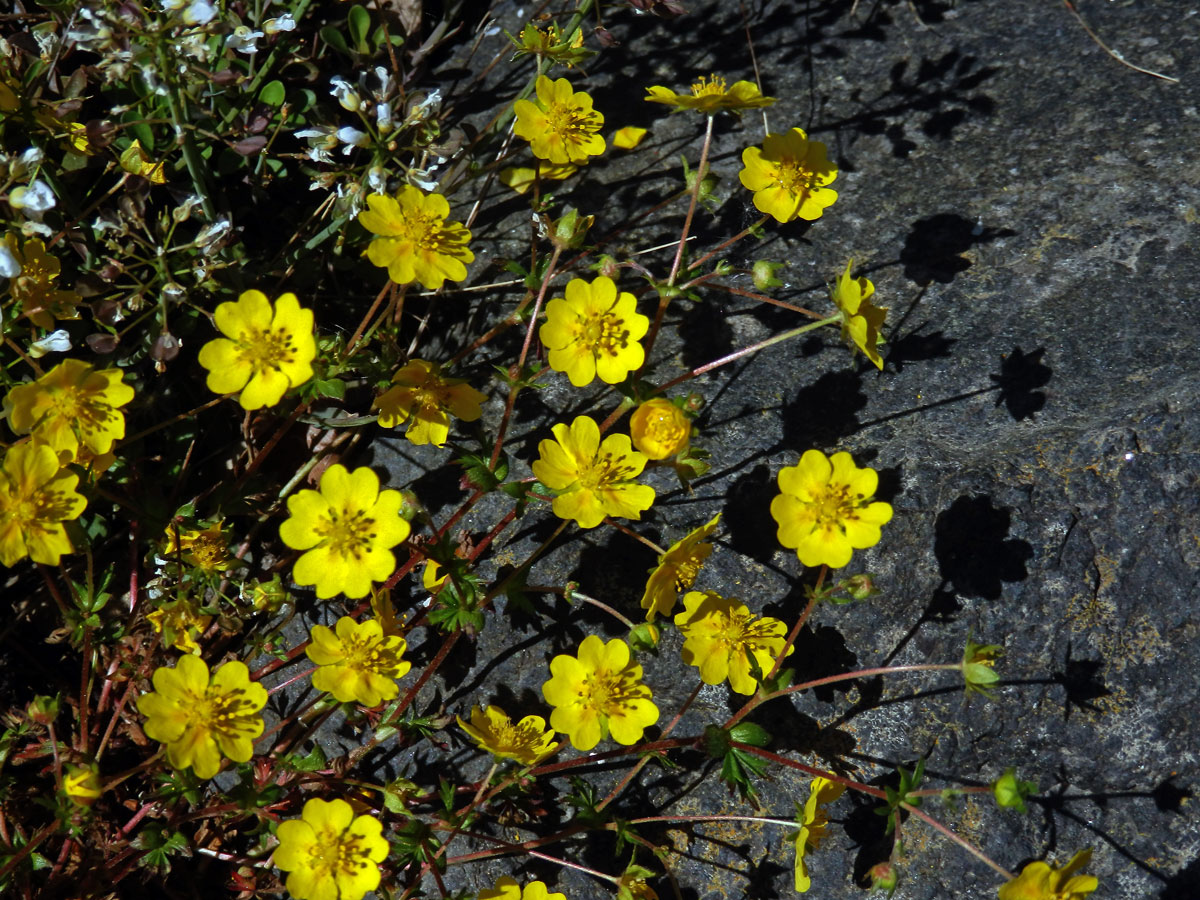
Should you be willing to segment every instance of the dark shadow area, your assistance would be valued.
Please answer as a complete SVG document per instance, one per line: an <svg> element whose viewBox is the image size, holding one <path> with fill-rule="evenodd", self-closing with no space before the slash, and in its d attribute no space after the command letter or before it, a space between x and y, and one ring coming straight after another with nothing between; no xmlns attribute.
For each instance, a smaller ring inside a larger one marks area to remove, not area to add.
<svg viewBox="0 0 1200 900"><path fill-rule="evenodd" d="M890 339L886 345L885 364L891 367L897 372L902 372L906 364L951 357L951 349L958 340L947 337L941 329L922 334L922 330L928 326L927 321L901 337Z"/></svg>
<svg viewBox="0 0 1200 900"><path fill-rule="evenodd" d="M1044 408L1046 401L1046 393L1037 389L1049 384L1053 371L1041 361L1046 351L1043 347L1026 354L1016 346L1012 352L1002 358L1000 373L989 376L999 389L996 406L1004 405L1012 417L1018 421L1034 418L1035 414Z"/></svg>
<svg viewBox="0 0 1200 900"><path fill-rule="evenodd" d="M867 406L868 399L863 389L862 376L854 370L842 370L824 374L814 382L797 391L795 398L782 408L783 438L778 449L795 448L830 450L842 438L855 432L859 425L856 414Z"/></svg>
<svg viewBox="0 0 1200 900"><path fill-rule="evenodd" d="M957 498L948 509L939 514L935 523L935 540L934 551L944 584L951 585L957 594L993 601L1001 596L1002 584L1025 580L1029 576L1025 565L1033 556L1033 549L1026 541L1008 538L1012 518L1009 510L995 508L988 496L965 496Z"/></svg>
<svg viewBox="0 0 1200 900"><path fill-rule="evenodd" d="M677 326L682 345L682 354L684 366L693 369L730 354L735 349L732 332L728 322L726 306L713 296L703 302L688 304Z"/></svg>
<svg viewBox="0 0 1200 900"><path fill-rule="evenodd" d="M760 464L731 483L726 495L727 501L722 511L722 523L727 536L728 545L737 552L764 563L769 562L777 547L776 536L777 526L769 511L771 501L778 491L775 481L771 474L770 467L765 464Z"/></svg>
<svg viewBox="0 0 1200 900"><path fill-rule="evenodd" d="M906 238L899 256L906 277L920 286L927 286L933 282L947 284L971 266L971 262L962 255L974 246L989 243L999 238L1015 234L1012 230L985 228L980 224L953 213L939 213L915 222Z"/></svg>

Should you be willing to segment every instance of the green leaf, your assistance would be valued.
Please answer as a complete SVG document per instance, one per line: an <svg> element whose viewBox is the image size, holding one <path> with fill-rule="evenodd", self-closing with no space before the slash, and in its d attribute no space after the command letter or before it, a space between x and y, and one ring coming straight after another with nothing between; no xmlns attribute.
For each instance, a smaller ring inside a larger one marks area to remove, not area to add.
<svg viewBox="0 0 1200 900"><path fill-rule="evenodd" d="M729 736L733 741L757 747L765 747L771 739L771 735L759 725L749 722L742 722L730 729Z"/></svg>
<svg viewBox="0 0 1200 900"><path fill-rule="evenodd" d="M366 9L357 5L350 8L347 15L347 29L355 50L361 54L366 54L370 51L366 40L370 29L370 15Z"/></svg>
<svg viewBox="0 0 1200 900"><path fill-rule="evenodd" d="M280 107L286 98L286 89L282 82L278 80L273 80L264 86L259 95L260 102L273 107Z"/></svg>
<svg viewBox="0 0 1200 900"><path fill-rule="evenodd" d="M332 24L319 29L319 36L329 45L335 49L346 55L350 55L350 50L340 30Z"/></svg>

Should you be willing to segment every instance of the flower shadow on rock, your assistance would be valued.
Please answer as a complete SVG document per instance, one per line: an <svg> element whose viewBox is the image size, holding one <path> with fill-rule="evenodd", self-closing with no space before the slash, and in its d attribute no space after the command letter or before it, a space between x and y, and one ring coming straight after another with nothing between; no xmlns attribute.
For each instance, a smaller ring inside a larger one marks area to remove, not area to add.
<svg viewBox="0 0 1200 900"><path fill-rule="evenodd" d="M1007 229L984 228L977 222L953 213L940 213L914 222L899 255L905 277L923 287L935 282L947 284L971 266L971 261L963 255L977 245L990 243L998 238L1012 236L1017 233Z"/></svg>
<svg viewBox="0 0 1200 900"><path fill-rule="evenodd" d="M1044 408L1047 397L1046 393L1036 389L1046 386L1050 381L1053 373L1051 368L1042 363L1046 348L1039 348L1026 354L1017 346L1010 353L1002 357L1000 373L989 375L999 392L995 406L1004 405L1015 421L1035 418L1036 413Z"/></svg>
<svg viewBox="0 0 1200 900"><path fill-rule="evenodd" d="M1009 538L1012 516L1010 510L994 507L991 498L986 496L961 496L936 518L934 552L943 582L950 585L961 595L988 600L1000 599L1003 584L1024 581L1028 576L1026 564L1033 556L1033 548L1026 541Z"/></svg>
<svg viewBox="0 0 1200 900"><path fill-rule="evenodd" d="M729 546L735 551L763 563L769 563L779 548L776 538L777 525L770 513L770 505L778 490L771 469L766 464L760 464L731 483L725 495L727 502L721 512Z"/></svg>
<svg viewBox="0 0 1200 900"><path fill-rule="evenodd" d="M856 414L867 406L868 399L863 389L863 377L855 371L844 369L825 374L809 385L800 389L793 400L785 404L782 410L783 438L776 450L795 450L799 448L829 449L841 439L857 431L860 425Z"/></svg>

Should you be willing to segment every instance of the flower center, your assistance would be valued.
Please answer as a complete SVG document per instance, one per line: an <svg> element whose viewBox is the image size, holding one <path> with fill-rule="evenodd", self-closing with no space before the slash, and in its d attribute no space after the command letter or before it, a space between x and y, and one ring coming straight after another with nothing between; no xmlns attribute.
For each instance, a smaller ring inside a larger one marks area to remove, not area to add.
<svg viewBox="0 0 1200 900"><path fill-rule="evenodd" d="M629 345L629 332L624 321L608 312L604 312L584 318L578 330L583 343L591 346L594 354L616 356Z"/></svg>
<svg viewBox="0 0 1200 900"><path fill-rule="evenodd" d="M400 654L394 649L387 647L385 641L369 636L363 637L353 634L342 640L342 647L345 658L344 666L362 672L372 672L387 676L394 675L401 664Z"/></svg>
<svg viewBox="0 0 1200 900"><path fill-rule="evenodd" d="M692 588L702 565L702 560L693 556L688 556L676 564L674 580L676 591L681 591Z"/></svg>
<svg viewBox="0 0 1200 900"><path fill-rule="evenodd" d="M197 729L234 737L240 733L252 735L255 731L253 716L257 709L241 689L226 690L209 686L203 694L191 696L191 705L185 710L188 714L188 730Z"/></svg>
<svg viewBox="0 0 1200 900"><path fill-rule="evenodd" d="M691 87L692 94L695 96L705 96L722 95L726 93L726 80L722 77L715 75L707 76L709 77L701 76Z"/></svg>
<svg viewBox="0 0 1200 900"><path fill-rule="evenodd" d="M634 477L635 469L626 463L623 458L618 458L610 451L601 450L598 456L589 464L581 465L579 475L579 483L583 489L592 491L609 487Z"/></svg>
<svg viewBox="0 0 1200 900"><path fill-rule="evenodd" d="M626 686L621 672L612 672L606 669L599 669L585 679L582 694L585 705L594 709L602 715L607 716L620 711L627 698Z"/></svg>
<svg viewBox="0 0 1200 900"><path fill-rule="evenodd" d="M685 434L684 430L678 423L676 417L668 413L660 413L647 420L646 427L648 436L652 441L667 446L674 446L680 442Z"/></svg>
<svg viewBox="0 0 1200 900"><path fill-rule="evenodd" d="M810 191L813 187L816 179L816 174L805 166L805 162L790 156L785 156L775 164L775 178L778 185L794 196Z"/></svg>
<svg viewBox="0 0 1200 900"><path fill-rule="evenodd" d="M238 343L244 358L250 362L256 372L295 363L297 350L291 333L283 329L264 328L266 329L249 329L241 338Z"/></svg>
<svg viewBox="0 0 1200 900"><path fill-rule="evenodd" d="M353 834L343 833L335 835L328 828L318 835L318 839L310 846L311 866L317 876L317 881L332 879L340 872L353 876L357 870L364 869L369 865L368 854L362 844L361 838Z"/></svg>
<svg viewBox="0 0 1200 900"><path fill-rule="evenodd" d="M346 514L331 509L328 516L321 517L314 529L334 554L344 557L351 557L360 562L366 557L377 537L375 529L375 520L364 512L358 511Z"/></svg>
<svg viewBox="0 0 1200 900"><path fill-rule="evenodd" d="M827 485L813 491L812 514L817 526L826 530L836 529L844 530L844 521L857 519L857 497L852 497L847 485Z"/></svg>
<svg viewBox="0 0 1200 900"><path fill-rule="evenodd" d="M551 102L545 112L549 129L565 142L578 144L585 141L591 133L597 132L599 127L594 120L594 114L580 109L575 103L567 103Z"/></svg>

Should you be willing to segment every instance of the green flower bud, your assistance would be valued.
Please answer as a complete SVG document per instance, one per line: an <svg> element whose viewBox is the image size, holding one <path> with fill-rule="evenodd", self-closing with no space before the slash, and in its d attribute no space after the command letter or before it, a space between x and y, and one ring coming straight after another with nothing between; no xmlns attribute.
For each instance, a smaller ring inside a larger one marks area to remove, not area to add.
<svg viewBox="0 0 1200 900"><path fill-rule="evenodd" d="M1009 807L1018 809L1022 813L1028 812L1024 799L1038 792L1037 783L1019 780L1016 776L1014 768L1010 767L1005 770L1004 774L992 784L993 793L997 803L1000 807Z"/></svg>
<svg viewBox="0 0 1200 900"><path fill-rule="evenodd" d="M782 286L782 281L775 276L776 272L786 264L781 262L777 263L766 260L758 260L753 264L752 271L753 282L757 290L763 291Z"/></svg>

